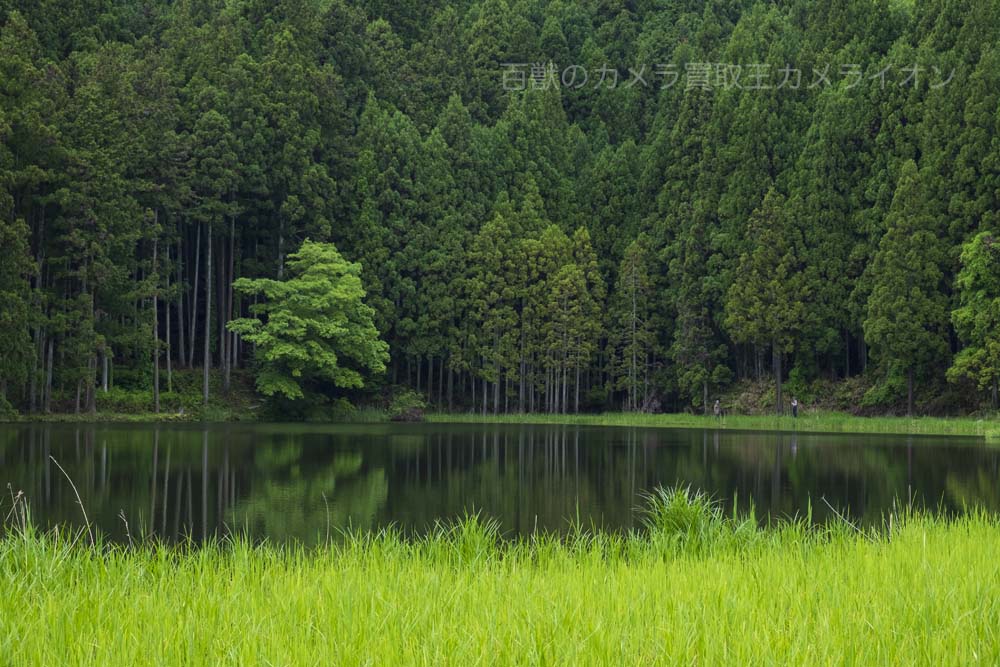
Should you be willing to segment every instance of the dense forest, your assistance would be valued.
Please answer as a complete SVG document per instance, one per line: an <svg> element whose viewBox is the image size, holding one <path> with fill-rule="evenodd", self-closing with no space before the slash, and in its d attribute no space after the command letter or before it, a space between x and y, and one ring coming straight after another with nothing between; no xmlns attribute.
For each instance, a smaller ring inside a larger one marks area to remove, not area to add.
<svg viewBox="0 0 1000 667"><path fill-rule="evenodd" d="M0 404L25 412L96 409L100 394L116 387L148 392L157 403L178 373L204 372L203 398L229 390L235 376L260 374L262 329L249 316L292 278L310 284L303 256L319 254L347 280L361 280L367 312L388 350L365 348L366 363L342 362L354 381L314 380L300 398L365 400L356 377L369 369L368 393L408 386L442 409L529 411L705 409L718 393L742 381L772 381L777 404L822 382L858 381L864 407L886 411L958 412L996 407L1000 361L1000 73L1000 4L993 0L449 0L277 0L0 0Z"/></svg>

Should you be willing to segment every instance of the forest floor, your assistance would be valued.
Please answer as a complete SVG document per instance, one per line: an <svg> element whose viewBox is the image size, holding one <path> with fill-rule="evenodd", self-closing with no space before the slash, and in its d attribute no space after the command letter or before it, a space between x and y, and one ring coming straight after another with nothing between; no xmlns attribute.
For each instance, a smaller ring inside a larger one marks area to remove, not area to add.
<svg viewBox="0 0 1000 667"><path fill-rule="evenodd" d="M344 536L318 547L255 545L239 538L203 546L109 546L84 534L39 534L26 518L0 539L0 651L11 665L247 664L512 665L709 664L1000 664L1000 532L997 518L975 512L952 520L896 515L877 531L864 532L844 522L817 527L798 521L762 529L751 519L726 518L686 491L663 492L643 531L501 540L495 525L474 517L413 540L392 532Z"/></svg>

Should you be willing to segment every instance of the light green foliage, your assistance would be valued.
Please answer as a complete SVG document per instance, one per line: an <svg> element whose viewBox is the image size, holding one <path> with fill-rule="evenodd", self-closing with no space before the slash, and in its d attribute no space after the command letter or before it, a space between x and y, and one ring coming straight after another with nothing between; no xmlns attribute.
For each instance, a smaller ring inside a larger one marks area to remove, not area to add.
<svg viewBox="0 0 1000 667"><path fill-rule="evenodd" d="M288 279L283 281L267 279L239 279L234 287L247 296L261 296L264 300L250 309L258 318L240 318L229 323L228 328L255 344L261 369L257 379L258 389L267 396L282 395L291 400L303 398L305 388L317 389L317 383L330 382L334 388L359 388L364 386L365 375L383 373L388 359L388 345L381 340L373 322L374 311L363 302L365 293L360 280L361 266L345 261L333 244L316 243L306 240L298 251L288 256Z"/></svg>
<svg viewBox="0 0 1000 667"><path fill-rule="evenodd" d="M427 538L410 541L394 531L348 538L344 543L313 549L252 546L243 541L196 550L93 548L38 534L9 535L0 542L0 574L6 593L0 600L0 632L8 639L4 655L17 665L122 665L199 662L227 665L255 663L531 665L688 664L994 664L1000 657L996 551L1000 548L1000 533L994 519L973 515L950 524L923 518L893 519L889 537L860 534L844 524L817 531L797 522L767 529L721 516L705 499L682 491L663 493L651 509L649 533L578 535L565 541L545 536L505 544L493 523L474 517L440 528Z"/></svg>
<svg viewBox="0 0 1000 667"><path fill-rule="evenodd" d="M958 333L967 346L959 352L949 373L950 378L969 377L975 380L980 389L992 387L995 407L997 382L1000 375L1000 240L992 232L982 232L964 246L961 257L962 268L957 277L957 284L960 307L952 311L952 320Z"/></svg>

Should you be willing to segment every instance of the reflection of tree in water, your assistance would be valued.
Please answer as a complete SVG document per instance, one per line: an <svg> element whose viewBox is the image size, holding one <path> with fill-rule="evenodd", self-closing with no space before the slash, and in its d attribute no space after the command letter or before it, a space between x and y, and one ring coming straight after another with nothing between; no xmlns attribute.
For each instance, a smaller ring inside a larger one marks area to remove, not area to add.
<svg viewBox="0 0 1000 667"><path fill-rule="evenodd" d="M983 509L996 512L1000 507L1000 472L995 464L992 470L980 469L974 475L963 477L950 473L946 477L946 495L952 502L953 506L964 510Z"/></svg>
<svg viewBox="0 0 1000 667"><path fill-rule="evenodd" d="M304 454L302 437L298 437L260 446L254 450L254 474L247 493L228 510L226 521L231 530L280 541L292 538L308 543L325 538L327 531L334 535L347 528L363 530L371 528L377 512L386 500L389 487L383 469L363 470L363 455L358 451L335 450L326 463L317 462Z"/></svg>
<svg viewBox="0 0 1000 667"><path fill-rule="evenodd" d="M735 494L742 509L753 499L760 517L802 515L810 501L817 521L832 513L819 498L857 518L878 522L886 509L912 496L932 510L960 511L968 505L1000 512L1000 487L997 470L1000 453L962 440L698 430L540 426L411 425L343 426L249 425L171 426L49 425L0 425L0 489L24 490L39 526L83 523L72 489L48 457L54 455L73 480L95 527L111 539L126 540L123 511L133 537L153 532L169 540L189 534L196 539L244 529L254 538L313 540L350 525L361 530L394 523L409 531L422 531L438 520L457 518L474 509L498 519L507 533L529 533L537 528L564 531L573 519L606 528L636 526L642 493L660 485L688 484L712 494L730 508Z"/></svg>
<svg viewBox="0 0 1000 667"><path fill-rule="evenodd" d="M632 478L637 460L603 447L601 451L588 447L578 428L529 427L494 428L489 431L454 430L429 436L424 448L414 456L396 459L393 464L387 514L403 528L412 531L424 530L439 520L456 519L469 512L478 511L500 521L504 531L526 534L538 528L564 531L577 516L588 529L592 521L597 526L614 527L627 526L632 519Z"/></svg>

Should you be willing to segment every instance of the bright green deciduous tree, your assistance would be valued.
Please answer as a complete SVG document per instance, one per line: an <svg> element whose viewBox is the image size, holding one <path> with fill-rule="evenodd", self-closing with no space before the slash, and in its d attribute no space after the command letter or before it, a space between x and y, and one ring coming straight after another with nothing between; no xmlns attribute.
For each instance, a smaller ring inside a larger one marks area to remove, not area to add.
<svg viewBox="0 0 1000 667"><path fill-rule="evenodd" d="M992 408L997 409L998 379L1000 375L1000 238L992 232L982 232L963 247L961 258L962 268L957 277L960 307L952 311L952 320L959 335L968 345L956 357L953 365L948 372L949 379L954 380L965 376L974 379L980 389L991 387Z"/></svg>
<svg viewBox="0 0 1000 667"><path fill-rule="evenodd" d="M361 266L344 260L334 245L306 240L299 251L288 256L286 281L240 278L233 286L244 295L262 295L266 300L250 308L257 317L236 319L228 324L229 328L257 346L256 355L261 367L257 380L257 388L267 396L281 395L291 400L304 398L305 388L328 382L338 388L363 388L365 373L383 373L388 359L388 345L381 340L373 322L374 310L363 302L365 294L360 278Z"/></svg>

